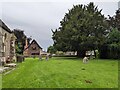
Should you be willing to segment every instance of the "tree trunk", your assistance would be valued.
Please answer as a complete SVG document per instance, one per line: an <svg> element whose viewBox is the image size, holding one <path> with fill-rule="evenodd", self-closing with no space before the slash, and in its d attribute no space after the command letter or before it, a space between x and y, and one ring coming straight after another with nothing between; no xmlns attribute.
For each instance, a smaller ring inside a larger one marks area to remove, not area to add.
<svg viewBox="0 0 120 90"><path fill-rule="evenodd" d="M84 58L82 57L86 57L85 56L86 51L84 50L77 50L77 57Z"/></svg>

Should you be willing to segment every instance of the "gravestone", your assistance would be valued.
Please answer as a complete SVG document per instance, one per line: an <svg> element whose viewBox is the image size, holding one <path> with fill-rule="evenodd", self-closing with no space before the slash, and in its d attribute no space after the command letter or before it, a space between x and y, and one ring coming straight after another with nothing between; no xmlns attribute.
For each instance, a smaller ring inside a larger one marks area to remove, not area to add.
<svg viewBox="0 0 120 90"><path fill-rule="evenodd" d="M42 60L42 55L39 55L39 60Z"/></svg>
<svg viewBox="0 0 120 90"><path fill-rule="evenodd" d="M49 59L49 55L46 55L46 61L50 60Z"/></svg>
<svg viewBox="0 0 120 90"><path fill-rule="evenodd" d="M87 63L88 61L88 57L84 57L83 59L83 63Z"/></svg>

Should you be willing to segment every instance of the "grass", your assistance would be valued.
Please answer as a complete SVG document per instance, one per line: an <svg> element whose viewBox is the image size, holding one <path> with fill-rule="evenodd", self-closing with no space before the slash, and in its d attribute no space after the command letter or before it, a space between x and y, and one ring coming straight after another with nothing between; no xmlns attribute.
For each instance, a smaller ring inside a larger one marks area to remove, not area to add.
<svg viewBox="0 0 120 90"><path fill-rule="evenodd" d="M1 90L2 86L2 75L0 73L0 90Z"/></svg>
<svg viewBox="0 0 120 90"><path fill-rule="evenodd" d="M32 59L34 58L27 58L25 61L25 62L18 64L18 65L16 69L10 73L6 75L3 75L2 83L2 87L5 88L118 88L118 61L116 60L92 60L88 62L90 63L84 64L83 64L81 59L74 58L68 57L54 57L47 61L44 60L40 62L38 58Z"/></svg>

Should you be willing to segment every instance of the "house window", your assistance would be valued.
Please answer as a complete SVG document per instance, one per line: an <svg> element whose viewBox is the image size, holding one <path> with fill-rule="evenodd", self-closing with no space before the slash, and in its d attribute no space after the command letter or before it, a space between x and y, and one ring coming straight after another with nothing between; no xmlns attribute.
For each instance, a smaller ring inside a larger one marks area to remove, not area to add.
<svg viewBox="0 0 120 90"><path fill-rule="evenodd" d="M39 53L31 53L31 55L39 55Z"/></svg>
<svg viewBox="0 0 120 90"><path fill-rule="evenodd" d="M36 50L36 47L32 47L32 50Z"/></svg>

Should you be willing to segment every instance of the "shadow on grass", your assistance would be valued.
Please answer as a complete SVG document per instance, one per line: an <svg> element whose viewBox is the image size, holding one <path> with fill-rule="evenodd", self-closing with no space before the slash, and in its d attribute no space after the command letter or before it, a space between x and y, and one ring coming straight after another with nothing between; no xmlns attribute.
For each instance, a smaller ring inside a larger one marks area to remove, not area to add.
<svg viewBox="0 0 120 90"><path fill-rule="evenodd" d="M52 58L57 58L57 60L80 60L84 59L76 56L56 56ZM120 60L116 59L106 59L94 58L95 59L91 58L89 60L104 61L120 61Z"/></svg>
<svg viewBox="0 0 120 90"><path fill-rule="evenodd" d="M52 58L57 58L57 60L81 60L83 58L79 58L76 56L71 56L73 57L67 56L62 56L64 57L60 56L61 57L57 56L59 57L54 57Z"/></svg>

